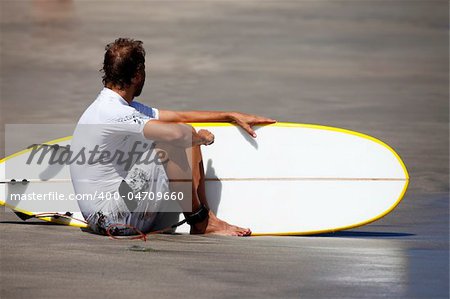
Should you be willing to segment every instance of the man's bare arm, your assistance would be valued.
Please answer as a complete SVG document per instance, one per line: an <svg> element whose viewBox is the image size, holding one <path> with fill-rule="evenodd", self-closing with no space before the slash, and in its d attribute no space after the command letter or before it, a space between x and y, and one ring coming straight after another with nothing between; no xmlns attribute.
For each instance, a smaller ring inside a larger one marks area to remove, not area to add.
<svg viewBox="0 0 450 299"><path fill-rule="evenodd" d="M235 123L240 126L252 136L256 138L256 134L252 128L253 125L262 124L268 124L275 123L276 120L259 116L236 112L205 111L179 111L163 110L159 110L159 120L169 122L180 122L184 123L205 122L230 122Z"/></svg>

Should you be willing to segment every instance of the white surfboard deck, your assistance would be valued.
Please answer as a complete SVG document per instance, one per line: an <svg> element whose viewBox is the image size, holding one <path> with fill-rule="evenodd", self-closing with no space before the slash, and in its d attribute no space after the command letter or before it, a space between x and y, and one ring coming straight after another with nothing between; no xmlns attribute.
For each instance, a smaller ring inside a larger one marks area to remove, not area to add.
<svg viewBox="0 0 450 299"><path fill-rule="evenodd" d="M381 141L364 134L332 127L291 123L280 123L264 126L256 126L257 138L253 139L239 127L225 123L196 123L193 127L210 130L215 136L215 144L202 147L206 176L206 186L209 205L219 218L236 225L251 228L253 235L303 235L333 232L365 225L383 217L397 206L405 194L409 181L407 169L398 154L390 147ZM1 189L4 196L0 202L10 208L28 215L43 214L38 201L6 201L10 193L68 193L73 192L68 166L52 165L25 165L30 150L25 150L0 160ZM72 218L39 217L43 220L80 227L86 227L76 201L64 201L63 207L56 204L48 213L73 213ZM63 146L70 144L71 136L45 143ZM174 224L177 218L164 218L159 226ZM177 228L177 232L189 232L189 226L184 225ZM19 182L14 184L6 183L13 179ZM29 180L27 184L19 183L24 179Z"/></svg>

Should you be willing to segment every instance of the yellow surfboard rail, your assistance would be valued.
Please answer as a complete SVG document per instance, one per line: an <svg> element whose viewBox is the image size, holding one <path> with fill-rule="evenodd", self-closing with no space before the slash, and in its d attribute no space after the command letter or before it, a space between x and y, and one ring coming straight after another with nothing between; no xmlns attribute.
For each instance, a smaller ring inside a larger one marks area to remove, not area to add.
<svg viewBox="0 0 450 299"><path fill-rule="evenodd" d="M263 125L256 125L255 128L264 126L275 127L298 128L306 128L338 132L355 136L369 140L378 144L389 150L394 155L404 171L405 179L405 184L401 193L397 200L385 211L383 213L365 221L347 226L338 227L329 229L301 232L266 233L253 233L252 236L284 236L307 235L312 235L328 233L333 233L338 231L350 229L362 226L376 221L384 217L397 207L405 195L409 184L409 174L405 164L404 163L401 158L393 148L384 142L374 137L358 132L346 129L328 126L312 124L306 124L287 122L276 122L278 123ZM237 126L236 124L219 122L212 122L208 123L189 123L196 128L209 127L224 127ZM68 225L76 227L87 227L87 225L76 222L77 223L67 223L67 221L62 221L53 217L40 217L39 219L51 222ZM0 164L10 159L28 152L33 148L29 148L10 155L0 160ZM12 207L0 199L0 205L4 205L14 210L30 216L36 214L31 212ZM73 136L67 136L65 137L45 142L45 144L53 145L65 141L70 140Z"/></svg>

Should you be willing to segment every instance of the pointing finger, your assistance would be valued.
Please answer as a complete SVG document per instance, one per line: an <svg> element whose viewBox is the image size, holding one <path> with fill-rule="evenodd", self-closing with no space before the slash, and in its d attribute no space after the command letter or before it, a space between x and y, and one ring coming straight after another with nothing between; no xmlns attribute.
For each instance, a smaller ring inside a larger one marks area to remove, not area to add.
<svg viewBox="0 0 450 299"><path fill-rule="evenodd" d="M269 118L265 119L259 119L254 122L254 123L263 124L269 124L276 123L277 121L273 119L268 119Z"/></svg>
<svg viewBox="0 0 450 299"><path fill-rule="evenodd" d="M250 125L246 124L243 126L244 130L245 130L254 138L258 137L257 136L255 132L251 127Z"/></svg>

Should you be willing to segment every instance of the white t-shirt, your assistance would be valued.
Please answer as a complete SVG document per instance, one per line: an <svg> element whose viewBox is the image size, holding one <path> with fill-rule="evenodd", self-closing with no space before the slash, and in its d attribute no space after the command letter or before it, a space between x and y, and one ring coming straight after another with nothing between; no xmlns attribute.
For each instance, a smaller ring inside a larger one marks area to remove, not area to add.
<svg viewBox="0 0 450 299"><path fill-rule="evenodd" d="M93 103L88 107L79 120L73 136L71 148L73 155L84 152L85 162L80 158L76 160L84 163L71 163L70 168L71 176L74 188L76 194L93 198L89 200L79 200L78 203L85 218L103 209L108 211L112 211L111 207L106 205L111 205L111 201L96 200L100 197L115 196L121 183L128 175L136 157L128 153L135 151L143 152L152 144L151 140L146 140L143 134L143 128L150 119L158 119L158 110L138 103L131 106L118 94L110 89L104 88Z"/></svg>

